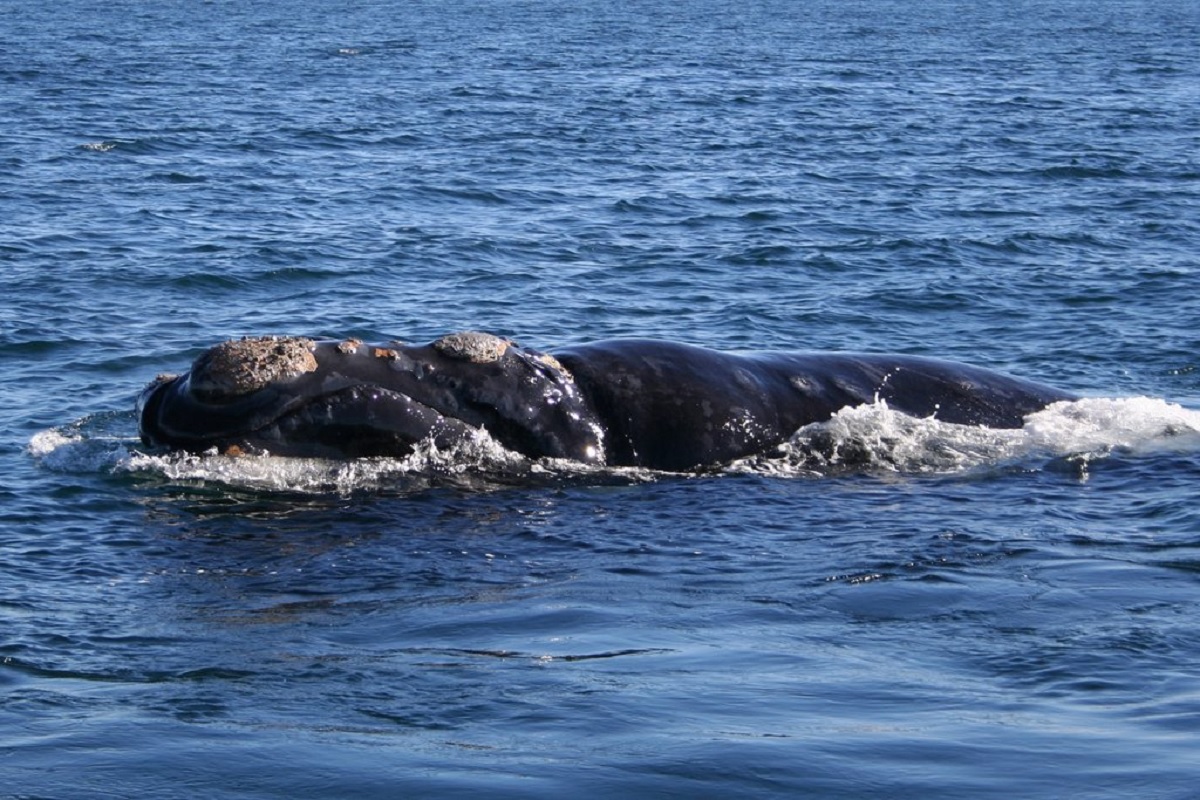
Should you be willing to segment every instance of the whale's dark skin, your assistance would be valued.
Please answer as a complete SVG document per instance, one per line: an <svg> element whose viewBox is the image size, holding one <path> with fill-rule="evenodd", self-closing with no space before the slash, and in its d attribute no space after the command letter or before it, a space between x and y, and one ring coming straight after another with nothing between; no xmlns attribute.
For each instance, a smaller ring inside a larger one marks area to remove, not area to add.
<svg viewBox="0 0 1200 800"><path fill-rule="evenodd" d="M952 423L997 428L1021 428L1024 417L1072 394L977 367L919 357L890 355L772 352L732 354L666 341L634 339L602 341L542 353L485 333L454 334L425 345L369 345L354 341L316 341L292 337L247 339L223 343L207 351L183 376L159 378L143 392L139 413L142 439L149 446L183 450L327 457L404 456L425 439L447 448L483 429L507 448L533 458L556 457L594 464L682 471L700 469L775 450L803 425L826 420L841 409L882 400L893 410Z"/></svg>

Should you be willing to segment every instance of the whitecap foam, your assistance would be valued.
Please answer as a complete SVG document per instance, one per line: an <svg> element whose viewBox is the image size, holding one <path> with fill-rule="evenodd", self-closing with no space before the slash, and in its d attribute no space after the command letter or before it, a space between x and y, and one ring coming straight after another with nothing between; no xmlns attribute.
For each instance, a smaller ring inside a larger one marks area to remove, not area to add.
<svg viewBox="0 0 1200 800"><path fill-rule="evenodd" d="M101 430L107 422L100 417L87 417L69 425L40 432L31 437L25 451L41 462L43 466L58 472L94 472L108 470L129 452L129 448L134 440L117 435L106 434Z"/></svg>
<svg viewBox="0 0 1200 800"><path fill-rule="evenodd" d="M78 435L69 435L58 429L51 429L35 434L30 440L26 449L29 454L38 458L44 458L62 449L80 441L82 437Z"/></svg>
<svg viewBox="0 0 1200 800"><path fill-rule="evenodd" d="M947 423L935 418L915 418L889 408L884 401L842 409L829 420L802 428L774 452L735 461L721 472L810 477L857 471L909 474L954 474L1021 464L1033 468L1047 459L1070 458L1084 462L1116 453L1138 455L1165 451L1200 452L1200 412L1151 397L1093 398L1057 403L1028 417L1022 429L992 429ZM216 483L249 490L314 493L417 489L448 485L477 490L503 486L548 484L564 480L601 483L638 483L669 474L640 468L600 467L562 459L531 460L505 448L483 430L453 448L441 449L427 440L406 457L339 460L267 456L143 452L136 438L122 434L129 429L127 415L103 414L35 434L26 451L49 469L65 472L103 472L154 477L173 482Z"/></svg>
<svg viewBox="0 0 1200 800"><path fill-rule="evenodd" d="M530 473L530 460L502 447L483 430L450 449L440 449L431 441L421 442L412 453L402 458L370 458L343 460L255 455L226 456L213 451L200 454L181 452L156 453L143 451L137 438L110 429L127 430L129 422L124 415L95 415L33 435L25 451L48 469L56 472L127 474L184 483L217 483L240 489L323 493L459 483L481 489L489 477L503 476L508 484Z"/></svg>
<svg viewBox="0 0 1200 800"><path fill-rule="evenodd" d="M782 475L813 476L855 470L926 474L950 474L1055 458L1096 459L1116 452L1138 454L1167 450L1200 451L1200 412L1158 399L1136 397L1128 398L1092 398L1056 403L1028 417L1022 429L993 429L947 423L933 417L915 418L889 408L884 401L843 409L827 421L808 425L796 432L776 453L741 460L730 465L730 471Z"/></svg>
<svg viewBox="0 0 1200 800"><path fill-rule="evenodd" d="M1159 399L1147 397L1087 398L1075 401L1056 403L1028 417L1023 431L1033 447L1064 455L1103 455L1116 451L1138 454L1168 450L1188 452L1200 449L1200 412Z"/></svg>
<svg viewBox="0 0 1200 800"><path fill-rule="evenodd" d="M219 483L242 489L310 493L349 493L363 490L421 488L431 485L460 485L472 488L485 488L488 476L509 475L516 476L528 473L529 460L500 446L484 431L479 431L470 439L447 449L438 448L432 441L420 442L411 454L400 458L382 457L344 460L274 456L269 454L229 456L212 451L200 454L177 452L158 454L133 450L113 465L114 470L162 477L174 482Z"/></svg>
<svg viewBox="0 0 1200 800"><path fill-rule="evenodd" d="M843 409L826 421L805 426L798 431L774 453L741 460L730 466L733 471L748 471L779 475L816 475L859 470L907 473L947 473L965 471L983 464L991 464L1011 459L1021 451L1024 439L1022 430L991 429L953 424L933 418L916 418L889 408L885 400Z"/></svg>

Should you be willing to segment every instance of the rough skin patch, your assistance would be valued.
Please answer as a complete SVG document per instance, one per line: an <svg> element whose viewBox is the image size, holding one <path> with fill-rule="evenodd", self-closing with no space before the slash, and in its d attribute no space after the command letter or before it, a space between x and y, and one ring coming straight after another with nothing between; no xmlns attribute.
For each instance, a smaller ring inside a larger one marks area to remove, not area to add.
<svg viewBox="0 0 1200 800"><path fill-rule="evenodd" d="M573 378L563 365L552 355L543 353L535 356L536 360L560 372L567 377L573 380Z"/></svg>
<svg viewBox="0 0 1200 800"><path fill-rule="evenodd" d="M350 355L356 353L359 347L363 344L361 340L354 338L350 338L341 342L337 345L337 349L340 353Z"/></svg>
<svg viewBox="0 0 1200 800"><path fill-rule="evenodd" d="M199 359L192 371L191 383L193 390L208 394L233 397L253 393L276 381L294 378L318 368L312 350L314 343L311 339L296 337L254 337L228 341L212 348Z"/></svg>
<svg viewBox="0 0 1200 800"><path fill-rule="evenodd" d="M444 336L433 343L434 348L443 355L449 358L477 363L495 362L502 357L510 345L510 341L491 334L478 332L462 332Z"/></svg>

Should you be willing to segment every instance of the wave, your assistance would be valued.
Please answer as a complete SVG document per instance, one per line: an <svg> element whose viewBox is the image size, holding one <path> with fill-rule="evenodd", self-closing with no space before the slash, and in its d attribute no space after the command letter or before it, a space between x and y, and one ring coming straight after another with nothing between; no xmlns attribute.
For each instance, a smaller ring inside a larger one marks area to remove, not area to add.
<svg viewBox="0 0 1200 800"><path fill-rule="evenodd" d="M1032 468L1048 460L1069 459L1081 464L1115 455L1146 455L1161 451L1200 452L1200 412L1153 397L1091 398L1056 403L1027 417L1021 429L996 429L947 423L934 418L915 418L893 410L883 401L841 410L829 420L800 428L775 454L756 456L730 464L730 471L785 475L823 475L847 472L888 472L906 474L955 474L1015 466Z"/></svg>
<svg viewBox="0 0 1200 800"><path fill-rule="evenodd" d="M784 478L813 478L852 473L889 473L902 475L967 474L1013 468L1035 470L1049 461L1066 459L1081 465L1113 456L1146 456L1162 452L1200 453L1200 412L1148 396L1123 398L1091 398L1057 403L1028 417L1022 429L994 429L952 424L933 418L915 418L891 409L882 401L841 410L829 420L804 426L774 452L745 458L703 474L752 474ZM482 430L471 440L446 450L426 441L407 457L340 460L262 456L144 452L136 438L119 432L133 424L132 413L108 413L90 417L33 435L26 451L49 470L73 473L110 473L175 484L216 484L240 490L310 494L348 494L383 491L408 493L435 487L480 491L517 486L637 483L676 475L639 468L596 467L561 459L531 459L504 448Z"/></svg>

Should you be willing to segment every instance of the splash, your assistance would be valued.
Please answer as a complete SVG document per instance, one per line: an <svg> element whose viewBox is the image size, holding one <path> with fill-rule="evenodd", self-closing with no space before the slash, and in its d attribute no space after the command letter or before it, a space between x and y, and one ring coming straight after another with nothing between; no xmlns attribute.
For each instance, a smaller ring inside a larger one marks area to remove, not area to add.
<svg viewBox="0 0 1200 800"><path fill-rule="evenodd" d="M803 427L774 452L735 461L717 472L730 474L749 473L783 477L817 477L857 472L909 474L954 474L1017 466L1033 469L1049 460L1066 458L1087 461L1119 455L1143 456L1161 452L1200 452L1200 412L1150 397L1092 398L1055 404L1028 417L1022 429L1004 430L951 424L932 418L915 418L889 408L884 401L843 409L828 420ZM639 483L664 476L646 469L597 467L560 459L532 460L504 448L484 431L449 449L425 441L408 457L335 460L268 456L144 452L131 434L132 414L99 414L32 436L26 451L50 470L73 473L108 473L182 484L216 484L253 491L347 494L364 491L412 491L440 485L477 491L512 486L546 485L566 481L582 483Z"/></svg>
<svg viewBox="0 0 1200 800"><path fill-rule="evenodd" d="M1101 456L1116 452L1140 455L1163 451L1180 452L1193 452L1200 449L1200 412L1158 399L1146 397L1115 398L1093 398L1057 403L1029 417L1023 430L1032 446L1060 453Z"/></svg>
<svg viewBox="0 0 1200 800"><path fill-rule="evenodd" d="M502 447L484 431L479 431L472 438L443 450L431 441L421 442L410 455L400 458L366 458L346 460L281 457L265 455L224 456L213 451L197 455L184 453L151 454L133 450L113 467L118 471L165 478L172 482L214 482L251 490L346 494L383 489L409 491L436 486L451 486L480 490L488 488L500 476L519 481L530 472L530 460Z"/></svg>
<svg viewBox="0 0 1200 800"><path fill-rule="evenodd" d="M1200 449L1200 412L1158 399L1136 396L1131 398L1090 398L1056 403L1026 418L1023 429L993 429L947 423L934 418L915 418L889 408L884 401L843 409L827 421L806 426L791 437L777 453L745 459L730 465L730 471L783 475L812 476L853 471L865 471L925 474L951 474L1065 458L1088 460L1106 457L1115 453L1139 455L1168 450L1191 453Z"/></svg>
<svg viewBox="0 0 1200 800"><path fill-rule="evenodd" d="M450 449L440 449L432 442L422 442L408 457L341 460L310 458L289 458L266 455L225 456L214 451L198 454L179 452L158 453L143 451L137 438L128 434L133 415L119 415L125 435L113 433L113 419L100 415L89 416L68 425L38 433L31 438L26 451L49 470L67 473L104 473L191 485L216 484L252 491L349 494L357 491L385 489L418 489L433 485L456 485L477 489L501 475L508 484L521 481L536 468L528 459L502 447L484 431Z"/></svg>
<svg viewBox="0 0 1200 800"><path fill-rule="evenodd" d="M131 419L131 414L111 412L87 416L70 424L37 433L29 441L25 451L53 471L70 473L83 472L93 473L111 470L112 466L129 453L129 449L135 440L123 434Z"/></svg>

